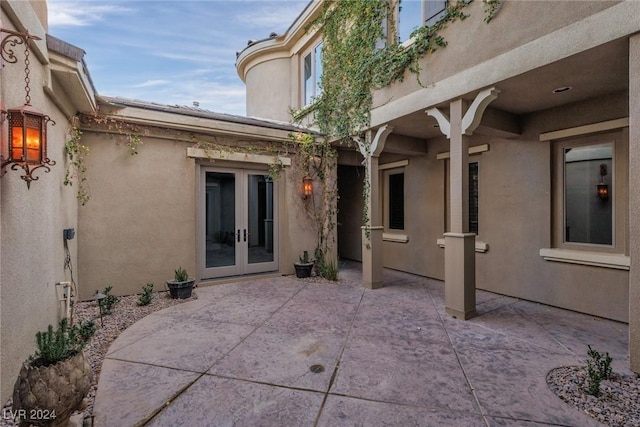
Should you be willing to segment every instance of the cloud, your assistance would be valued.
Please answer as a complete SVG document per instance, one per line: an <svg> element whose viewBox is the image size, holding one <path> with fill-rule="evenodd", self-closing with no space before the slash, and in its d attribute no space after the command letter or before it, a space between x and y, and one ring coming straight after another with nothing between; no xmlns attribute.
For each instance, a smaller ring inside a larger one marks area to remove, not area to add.
<svg viewBox="0 0 640 427"><path fill-rule="evenodd" d="M300 2L284 2L270 3L267 5L255 8L246 12L234 16L235 21L243 25L249 22L252 27L261 28L267 28L274 31L281 32L287 29L298 16L301 9L294 4Z"/></svg>
<svg viewBox="0 0 640 427"><path fill-rule="evenodd" d="M148 80L144 82L134 86L138 88L151 87L163 86L168 85L172 83L171 81L162 79L156 79L154 80Z"/></svg>
<svg viewBox="0 0 640 427"><path fill-rule="evenodd" d="M126 7L110 4L93 4L89 2L69 1L60 1L50 0L48 3L48 18L50 27L59 27L70 26L74 27L81 26L87 26L104 19L107 15L128 13L132 10Z"/></svg>

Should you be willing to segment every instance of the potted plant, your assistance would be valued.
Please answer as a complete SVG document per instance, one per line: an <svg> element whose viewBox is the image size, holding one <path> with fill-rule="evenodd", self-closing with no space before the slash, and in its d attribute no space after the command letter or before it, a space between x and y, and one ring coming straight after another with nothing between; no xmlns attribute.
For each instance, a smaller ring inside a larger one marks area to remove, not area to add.
<svg viewBox="0 0 640 427"><path fill-rule="evenodd" d="M175 298L183 299L190 298L192 294L192 290L195 282L195 278L189 278L187 271L184 268L180 267L175 270L174 280L170 280L166 282L169 289L171 298L177 299Z"/></svg>
<svg viewBox="0 0 640 427"><path fill-rule="evenodd" d="M305 278L310 277L314 264L313 260L309 260L308 251L305 250L299 258L299 262L295 262L294 265L296 273L296 277L301 278Z"/></svg>
<svg viewBox="0 0 640 427"><path fill-rule="evenodd" d="M59 329L55 332L50 324L46 332L37 332L36 337L38 351L24 362L14 387L13 396L13 409L20 417L21 425L45 425L58 426L65 425L74 410L81 409L82 403L92 384L92 371L82 349L95 330L95 324L69 327L67 318L60 320Z"/></svg>

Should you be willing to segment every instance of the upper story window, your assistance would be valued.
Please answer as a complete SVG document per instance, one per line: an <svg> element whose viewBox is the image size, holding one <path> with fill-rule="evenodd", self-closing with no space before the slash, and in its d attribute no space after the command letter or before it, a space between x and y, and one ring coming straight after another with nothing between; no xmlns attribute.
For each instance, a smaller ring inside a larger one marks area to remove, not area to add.
<svg viewBox="0 0 640 427"><path fill-rule="evenodd" d="M320 79L322 74L322 43L320 43L304 56L303 63L303 106L306 106L312 103L314 99L320 95L321 91Z"/></svg>
<svg viewBox="0 0 640 427"><path fill-rule="evenodd" d="M400 0L398 8L398 25L397 23L399 41L401 43L409 39L412 32L417 28L424 25L432 25L444 16L447 5L447 0Z"/></svg>

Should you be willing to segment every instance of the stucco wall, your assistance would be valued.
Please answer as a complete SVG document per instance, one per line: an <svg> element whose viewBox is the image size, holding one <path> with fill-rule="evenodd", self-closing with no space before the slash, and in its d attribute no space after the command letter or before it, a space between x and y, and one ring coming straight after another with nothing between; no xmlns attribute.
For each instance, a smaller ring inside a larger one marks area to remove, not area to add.
<svg viewBox="0 0 640 427"><path fill-rule="evenodd" d="M65 255L62 234L64 228L77 228L75 192L63 185L65 170L63 150L68 123L56 106L43 92L42 83L46 81L47 71L32 50L30 67L31 75L31 104L38 110L47 114L56 122L55 126L48 125L48 156L56 163L49 174L40 169L33 174L40 179L33 181L29 190L21 177L21 171L7 170L0 180L0 296L0 400L3 404L10 396L22 362L35 351L35 335L37 331L46 330L48 324L56 324L62 312L58 301L60 289L56 289L55 283L72 279L68 271L64 269ZM5 64L0 73L0 100L3 109L19 107L24 104L24 52L18 51L18 64ZM24 26L33 34L40 34L44 31L39 19L27 2L19 2L15 11ZM77 266L77 240L71 240L69 246L73 267ZM15 23L10 21L3 7L0 24L4 28L15 29ZM2 134L7 135L6 121L2 126Z"/></svg>
<svg viewBox="0 0 640 427"><path fill-rule="evenodd" d="M200 167L260 169L268 173L268 164L259 165L222 159L211 162L207 159L187 158L187 149L192 143L143 135L138 155L132 156L118 138L104 133L85 130L81 140L90 147L87 165L91 199L86 205L79 208L79 271L80 295L82 299L89 299L97 289L113 285L113 293L118 295L139 294L146 283L154 283L156 291L165 289L165 281L172 278L174 269L180 266L185 267L191 276L200 279L198 225ZM301 197L302 178L293 166L285 169L276 183L278 189L279 227L279 273L293 274L293 264L304 249L313 254L316 236L313 220L314 210L322 207L321 182L314 182L316 198L305 200ZM229 146L235 140L222 138L218 141ZM204 285L221 282L216 280L204 282Z"/></svg>
<svg viewBox="0 0 640 427"><path fill-rule="evenodd" d="M636 190L640 187L640 53L640 35L636 35L630 38L630 69L629 112L630 121L629 134L630 169L629 188L634 190L630 192L630 207L629 211L630 221L630 245L631 267L629 281L629 303L630 334L629 339L631 369L640 374L640 219L640 192Z"/></svg>
<svg viewBox="0 0 640 427"><path fill-rule="evenodd" d="M146 283L154 283L156 290L164 289L165 281L172 278L174 270L182 265L193 277L196 273L196 182L195 160L186 157L186 143L143 136L138 155L132 156L118 138L102 133L85 131L81 141L91 149L86 161L91 200L79 209L79 283L81 299L88 299L98 290L113 285L113 293L120 295L139 293Z"/></svg>
<svg viewBox="0 0 640 427"><path fill-rule="evenodd" d="M407 71L403 80L376 92L374 98L374 105L382 105L390 99L396 99L434 84L458 72L490 60L502 54L556 30L564 27L617 4L620 1L578 1L574 2L542 1L509 1L504 3L495 18L489 23L484 22L484 2L473 2L463 11L470 16L463 21L453 23L439 33L447 42L447 47L425 56L419 62L421 69L419 79L423 86L419 83L414 75ZM503 70L496 70L497 75Z"/></svg>
<svg viewBox="0 0 640 427"><path fill-rule="evenodd" d="M290 75L291 69L291 58L281 58L260 63L256 65L248 71L246 79L246 94L247 116L265 118L289 122L291 118L289 113L289 109L291 104L292 88L293 82Z"/></svg>

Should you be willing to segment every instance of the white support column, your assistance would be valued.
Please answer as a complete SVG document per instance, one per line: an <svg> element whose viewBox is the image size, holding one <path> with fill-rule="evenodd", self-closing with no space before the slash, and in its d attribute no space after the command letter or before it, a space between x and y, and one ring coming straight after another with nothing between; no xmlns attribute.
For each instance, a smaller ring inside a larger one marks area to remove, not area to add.
<svg viewBox="0 0 640 427"><path fill-rule="evenodd" d="M629 48L629 189L629 239L631 264L629 274L629 346L630 368L635 372L640 374L640 221L640 192L636 190L640 187L640 33L630 37Z"/></svg>
<svg viewBox="0 0 640 427"><path fill-rule="evenodd" d="M367 182L369 183L366 200L366 206L368 214L368 222L362 228L362 258L363 280L364 286L370 289L377 289L383 287L382 274L383 268L382 245L383 228L379 197L379 171L378 164L379 156L383 150L387 136L393 131L392 127L385 125L378 129L375 137L371 138L371 131L367 135L367 139L372 142L369 147L356 139L360 151L364 158Z"/></svg>
<svg viewBox="0 0 640 427"><path fill-rule="evenodd" d="M491 101L497 98L499 91L495 87L480 92L465 113L465 102L461 99L450 102L450 118L436 108L426 110L427 114L436 118L442 131L450 140L450 165L449 169L450 191L450 231L444 234L445 240L445 308L447 313L453 317L467 320L476 314L475 285L475 234L468 232L469 196L468 159L469 137L480 123L484 112Z"/></svg>

